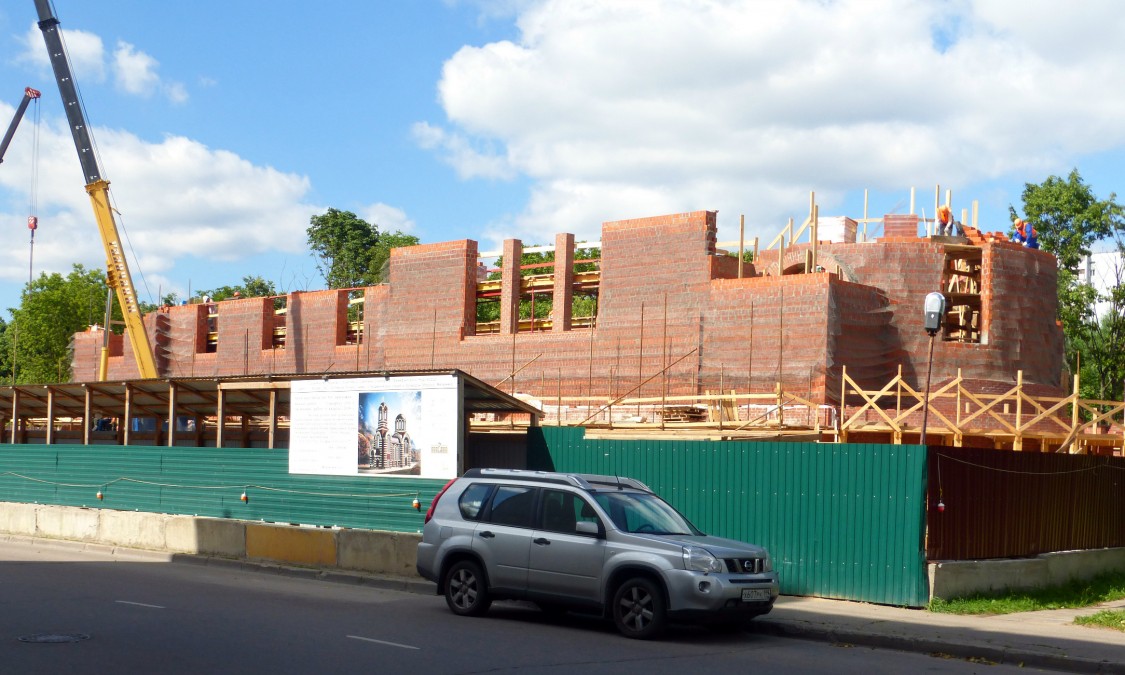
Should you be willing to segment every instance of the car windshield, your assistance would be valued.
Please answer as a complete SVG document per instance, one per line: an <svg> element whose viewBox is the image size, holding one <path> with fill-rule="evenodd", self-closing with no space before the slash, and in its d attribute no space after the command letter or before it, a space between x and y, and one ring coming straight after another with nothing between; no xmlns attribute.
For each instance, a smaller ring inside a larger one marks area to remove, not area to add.
<svg viewBox="0 0 1125 675"><path fill-rule="evenodd" d="M632 533L671 535L701 535L702 533L670 505L655 495L641 492L616 491L595 494L594 499L608 514L618 529Z"/></svg>

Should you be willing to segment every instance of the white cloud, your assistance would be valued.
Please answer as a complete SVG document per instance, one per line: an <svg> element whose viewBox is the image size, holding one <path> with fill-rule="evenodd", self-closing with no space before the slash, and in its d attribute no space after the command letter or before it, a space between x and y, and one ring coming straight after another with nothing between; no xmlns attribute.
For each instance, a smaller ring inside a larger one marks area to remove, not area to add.
<svg viewBox="0 0 1125 675"><path fill-rule="evenodd" d="M118 42L108 65L103 41L99 36L84 31L71 29L62 31L63 39L77 82L100 83L106 81L107 67L113 76L115 86L121 91L134 96L148 97L159 93L178 105L188 99L187 90L182 83L162 79L158 74L159 62L152 56L123 41ZM33 64L45 72L49 72L51 67L41 31L34 23L21 39L23 50L17 57L17 62Z"/></svg>
<svg viewBox="0 0 1125 675"><path fill-rule="evenodd" d="M415 228L415 223L403 210L383 203L374 203L361 210L361 217L367 222L377 226L378 231L382 233L398 231L404 233L411 233Z"/></svg>
<svg viewBox="0 0 1125 675"><path fill-rule="evenodd" d="M94 132L111 184L110 189L122 237L140 260L133 273L149 275L151 291L172 277L177 262L192 256L228 265L255 255L278 251L302 257L305 253L305 230L310 216L325 209L303 201L310 188L308 178L253 164L230 152L213 149L184 137L170 136L155 144L123 131L95 127ZM38 209L40 223L35 246L35 271L67 271L74 262L105 269L104 253L68 129L62 120L44 120L40 134ZM0 194L8 200L0 204L0 222L26 221L31 152L21 149L31 141L25 133L17 136L0 176ZM0 279L23 283L28 269L28 247L17 244L0 249ZM11 108L0 104L0 117L9 117Z"/></svg>
<svg viewBox="0 0 1125 675"><path fill-rule="evenodd" d="M105 63L105 49L101 38L95 34L80 30L59 29L77 81L103 82L106 76ZM51 67L42 32L34 22L23 36L21 42L23 50L17 57L18 62L35 64L43 70L49 72Z"/></svg>
<svg viewBox="0 0 1125 675"><path fill-rule="evenodd" d="M113 70L118 88L130 94L145 96L150 96L158 87L160 79L156 72L158 64L155 58L143 52L138 52L133 45L122 41L118 41L113 60Z"/></svg>
<svg viewBox="0 0 1125 675"><path fill-rule="evenodd" d="M464 134L448 132L438 127L422 122L413 125L412 133L417 143L424 148L438 151L449 164L455 168L460 178L485 178L508 179L514 176L513 169L507 158L496 154L495 148L487 147L479 150L473 146L473 139ZM489 146L488 142L481 142L482 145Z"/></svg>
<svg viewBox="0 0 1125 675"><path fill-rule="evenodd" d="M527 8L534 5L538 0L444 0L445 4L452 6L463 4L474 6L478 9L482 20L498 20L517 16Z"/></svg>
<svg viewBox="0 0 1125 675"><path fill-rule="evenodd" d="M159 66L158 61L147 53L139 51L133 45L123 41L118 41L113 60L113 70L117 87L127 93L144 97L160 92L173 102L178 104L186 101L188 97L185 87L180 83L163 81L156 72Z"/></svg>
<svg viewBox="0 0 1125 675"><path fill-rule="evenodd" d="M934 3L923 0L758 1L716 0L653 0L645 3L604 0L547 0L519 7L520 39L462 48L446 62L437 92L449 120L446 128L423 122L414 127L418 144L435 152L464 178L528 176L535 182L525 212L491 227L491 234L538 240L560 231L595 232L603 219L718 208L721 222L736 222L738 212L771 237L787 216L803 217L809 190L816 190L823 214L849 190L904 190L912 186L951 185L1064 168L1078 156L1125 145L1125 88L1111 86L1125 67L1125 14L1110 0L1084 2L1062 13L1054 4L974 0Z"/></svg>

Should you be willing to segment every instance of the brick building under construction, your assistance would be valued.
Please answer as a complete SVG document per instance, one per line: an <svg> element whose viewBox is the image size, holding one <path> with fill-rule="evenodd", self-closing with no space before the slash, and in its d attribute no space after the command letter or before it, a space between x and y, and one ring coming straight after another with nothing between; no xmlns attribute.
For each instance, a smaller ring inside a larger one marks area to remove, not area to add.
<svg viewBox="0 0 1125 675"><path fill-rule="evenodd" d="M1062 331L1056 320L1056 262L1054 256L966 228L967 237L921 237L918 215L887 215L882 239L857 243L855 220L812 218L822 235L757 252L755 261L740 266L737 254L716 248L716 212L700 211L604 223L593 271L575 272L575 239L570 233L555 236L553 265L520 277L515 266L502 266L498 280L479 280L477 243L471 239L393 249L387 283L361 289L296 292L277 298L251 298L169 307L145 317L161 377L260 376L457 368L496 386L547 402L606 401L625 394L646 400L723 391L769 392L782 385L819 404L839 403L843 373L862 387L877 389L896 376L918 390L924 385L930 343L922 324L924 296L938 289L946 296L948 314L933 353L933 383L957 377L981 391L1003 389L1020 378L1023 385L1050 395L1062 392ZM94 382L103 336L99 330L75 335L72 373L75 382ZM125 336L111 336L109 379L124 380L138 377ZM520 301L552 297L550 319L519 319ZM500 322L477 326L477 302L499 301ZM597 299L592 317L573 317L571 300L576 292ZM506 240L502 260L520 260L523 247L519 240Z"/></svg>

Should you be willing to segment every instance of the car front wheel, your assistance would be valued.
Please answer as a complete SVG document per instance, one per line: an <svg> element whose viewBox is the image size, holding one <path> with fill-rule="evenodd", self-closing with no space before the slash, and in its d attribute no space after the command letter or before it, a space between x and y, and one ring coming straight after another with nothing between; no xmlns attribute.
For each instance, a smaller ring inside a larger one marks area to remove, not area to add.
<svg viewBox="0 0 1125 675"><path fill-rule="evenodd" d="M491 605L491 601L482 569L474 562L466 560L455 563L448 571L445 582L445 597L450 610L457 615L468 616L479 616L485 613Z"/></svg>
<svg viewBox="0 0 1125 675"><path fill-rule="evenodd" d="M667 621L666 605L660 588L653 582L645 578L640 577L627 580L618 589L614 595L612 606L612 616L616 627L624 636L636 639L651 639L657 637L664 631Z"/></svg>

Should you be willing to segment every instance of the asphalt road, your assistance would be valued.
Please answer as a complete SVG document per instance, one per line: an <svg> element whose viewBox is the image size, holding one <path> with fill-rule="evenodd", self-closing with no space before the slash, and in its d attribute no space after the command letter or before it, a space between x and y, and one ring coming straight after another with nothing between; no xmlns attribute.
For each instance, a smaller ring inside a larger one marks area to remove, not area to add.
<svg viewBox="0 0 1125 675"><path fill-rule="evenodd" d="M723 633L701 628L677 627L661 642L638 642L619 637L608 623L584 617L549 617L528 605L497 603L485 619L453 617L439 597L213 566L117 559L106 554L47 546L0 542L0 673L238 673L408 673L412 675L487 673L603 673L642 672L646 675L712 672L859 673L1027 673L1031 669L988 665L901 652L820 643L747 632Z"/></svg>

